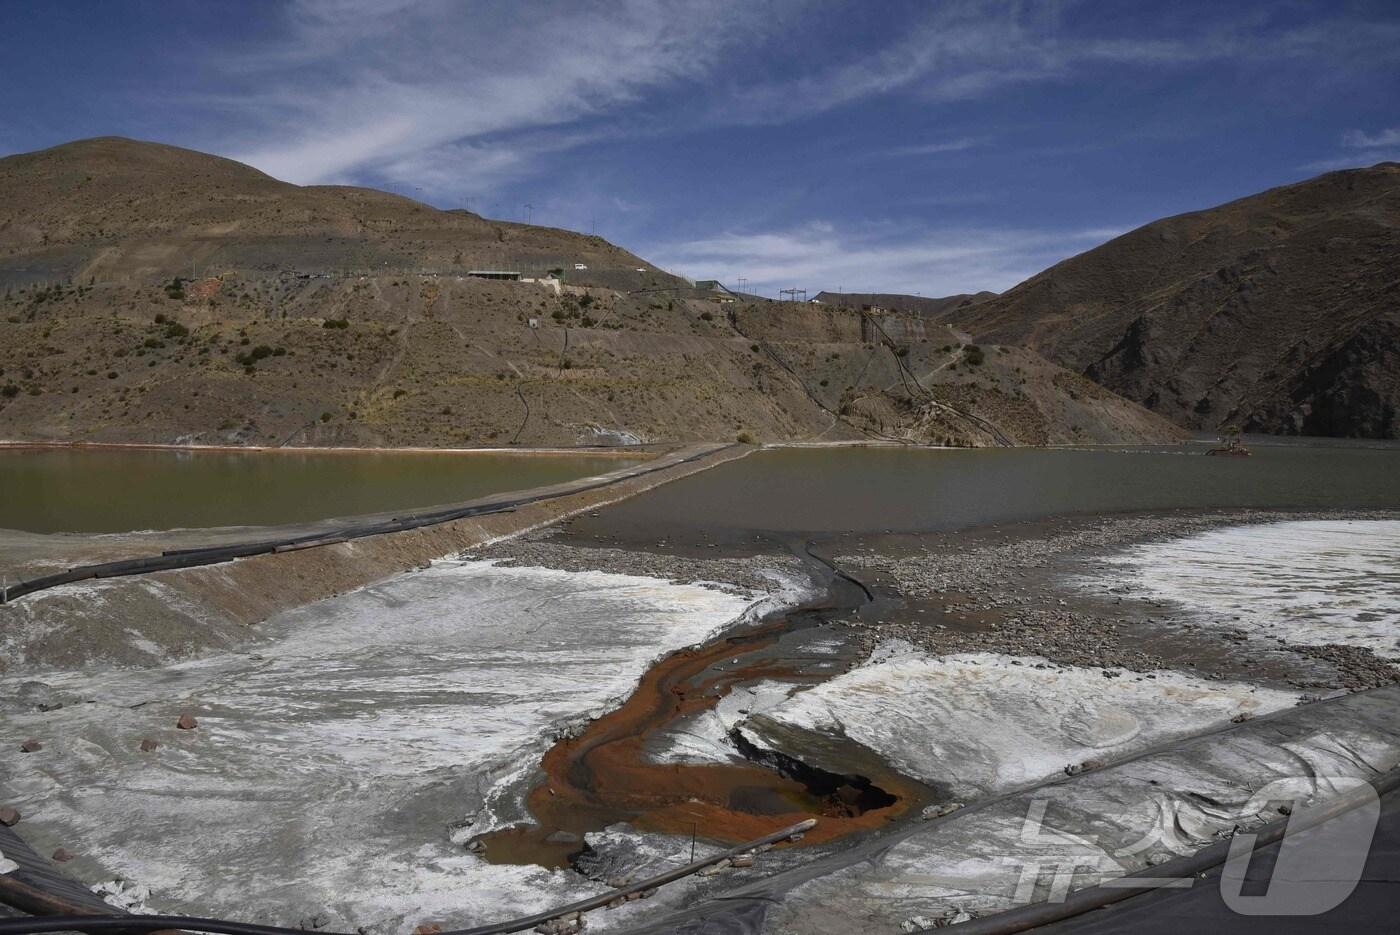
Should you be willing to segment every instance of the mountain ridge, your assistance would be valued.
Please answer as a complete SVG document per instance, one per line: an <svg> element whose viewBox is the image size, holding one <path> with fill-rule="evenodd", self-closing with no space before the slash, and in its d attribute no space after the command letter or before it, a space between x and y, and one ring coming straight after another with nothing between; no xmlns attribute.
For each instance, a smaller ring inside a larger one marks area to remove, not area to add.
<svg viewBox="0 0 1400 935"><path fill-rule="evenodd" d="M595 236L447 211L371 189L290 185L233 161L165 145L102 137L0 161L0 437L20 440L282 445L559 445L735 439L886 440L960 445L1170 441L1181 433L1165 421L1026 350L976 347L924 315L890 312L879 316L804 303L730 302ZM478 269L517 271L527 282L499 282L471 276Z"/></svg>
<svg viewBox="0 0 1400 935"><path fill-rule="evenodd" d="M1187 427L1206 430L1230 426L1270 433L1400 438L1400 273L1400 163L1384 162L1368 168L1336 171L1204 209L1154 221L1055 265L983 304L949 311L951 320L984 340L1022 344Z"/></svg>

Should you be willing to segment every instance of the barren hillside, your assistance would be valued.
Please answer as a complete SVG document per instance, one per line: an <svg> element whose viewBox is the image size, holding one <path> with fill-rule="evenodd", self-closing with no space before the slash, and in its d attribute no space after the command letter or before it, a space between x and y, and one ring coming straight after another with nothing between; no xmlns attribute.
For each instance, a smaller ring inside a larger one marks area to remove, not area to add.
<svg viewBox="0 0 1400 935"><path fill-rule="evenodd" d="M1173 439L1177 433L1164 421L1025 350L970 346L919 315L867 316L853 309L772 303L718 305L637 257L593 236L491 220L365 189L291 186L230 160L154 144L99 138L0 161L0 438L16 439L308 445L543 445L717 439L899 438L969 444ZM486 281L466 275L475 268L512 269L534 278L562 269L564 283Z"/></svg>
<svg viewBox="0 0 1400 935"><path fill-rule="evenodd" d="M981 305L950 310L949 316L983 340L1023 344L1183 425L1205 429L1231 424L1263 433L1400 438L1400 164L1384 163L1371 168L1335 172L1205 210L1154 222L1055 266Z"/></svg>

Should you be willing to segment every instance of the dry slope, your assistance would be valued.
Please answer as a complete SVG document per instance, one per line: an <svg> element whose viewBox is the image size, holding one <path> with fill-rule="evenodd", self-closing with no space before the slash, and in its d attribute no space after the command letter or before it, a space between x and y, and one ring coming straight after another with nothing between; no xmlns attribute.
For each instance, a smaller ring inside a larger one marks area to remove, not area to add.
<svg viewBox="0 0 1400 935"><path fill-rule="evenodd" d="M1176 435L1166 422L1025 350L968 347L951 332L916 315L885 314L882 324L854 309L774 304L718 305L675 277L596 237L487 219L365 189L291 186L235 162L172 147L107 138L0 160L0 438L18 439L306 445L535 445L712 439L890 438L972 444L1171 439ZM510 268L532 277L563 269L563 284L487 281L466 275L476 268Z"/></svg>
<svg viewBox="0 0 1400 935"><path fill-rule="evenodd" d="M1400 438L1400 164L1384 163L1370 168L1335 172L1205 210L1157 221L1056 265L1003 294L978 305L950 310L948 316L985 340L1022 344L1181 424L1202 430L1230 424L1265 433Z"/></svg>

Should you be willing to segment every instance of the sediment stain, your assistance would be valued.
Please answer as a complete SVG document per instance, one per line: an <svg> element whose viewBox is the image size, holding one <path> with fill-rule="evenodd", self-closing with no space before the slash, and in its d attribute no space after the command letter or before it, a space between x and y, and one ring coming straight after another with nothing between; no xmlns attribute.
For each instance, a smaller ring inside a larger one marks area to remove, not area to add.
<svg viewBox="0 0 1400 935"><path fill-rule="evenodd" d="M843 776L808 767L786 770L762 764L655 763L647 752L648 737L682 719L713 707L736 685L763 679L815 683L827 678L767 653L803 616L832 608L792 610L745 632L670 654L650 669L624 704L589 724L580 735L557 742L542 758L541 767L547 779L529 792L526 803L533 821L481 835L485 858L494 862L563 867L584 850L583 835L622 821L646 832L690 835L733 844L750 840L811 816L822 820L800 843L813 844L887 824L927 798L927 788L889 768L873 776Z"/></svg>

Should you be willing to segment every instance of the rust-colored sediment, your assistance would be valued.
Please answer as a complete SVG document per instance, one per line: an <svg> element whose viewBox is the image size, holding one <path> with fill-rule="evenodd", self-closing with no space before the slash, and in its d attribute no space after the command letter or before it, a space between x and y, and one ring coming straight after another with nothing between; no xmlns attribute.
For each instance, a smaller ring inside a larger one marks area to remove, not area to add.
<svg viewBox="0 0 1400 935"><path fill-rule="evenodd" d="M652 762L644 751L648 735L682 717L714 707L734 683L760 678L811 680L770 659L745 659L774 644L786 625L780 622L700 648L677 651L653 666L624 705L591 723L580 736L560 741L544 755L541 766L549 778L530 792L526 801L534 822L483 835L486 858L495 862L563 866L581 849L581 835L623 820L639 830L689 835L730 843L751 840L812 816L820 817L819 825L805 836L803 844L817 843L884 824L906 811L919 795L914 785L892 773L878 777L880 788L894 798L893 804L862 810L851 787L820 798L801 783L761 766L742 764L666 764ZM719 673L705 671L714 663L737 657L741 661Z"/></svg>

